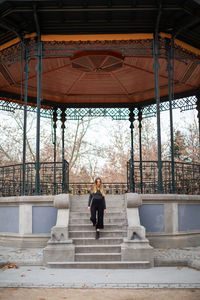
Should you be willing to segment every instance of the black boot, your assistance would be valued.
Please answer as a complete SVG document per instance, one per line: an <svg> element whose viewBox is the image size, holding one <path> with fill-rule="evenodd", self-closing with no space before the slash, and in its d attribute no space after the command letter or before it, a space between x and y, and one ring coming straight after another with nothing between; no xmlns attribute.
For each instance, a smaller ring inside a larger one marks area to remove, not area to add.
<svg viewBox="0 0 200 300"><path fill-rule="evenodd" d="M98 231L96 231L96 237L94 238L99 239L100 235L100 232Z"/></svg>

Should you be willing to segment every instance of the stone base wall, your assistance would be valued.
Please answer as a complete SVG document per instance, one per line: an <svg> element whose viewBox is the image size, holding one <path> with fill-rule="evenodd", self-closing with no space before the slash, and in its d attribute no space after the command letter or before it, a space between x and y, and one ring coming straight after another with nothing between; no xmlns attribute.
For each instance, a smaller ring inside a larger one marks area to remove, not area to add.
<svg viewBox="0 0 200 300"><path fill-rule="evenodd" d="M142 194L142 205L139 209L140 223L146 228L146 236L149 240L151 246L155 248L176 248L194 246L200 246L200 195L147 194ZM23 196L21 197L4 197L0 198L0 245L22 247L45 247L51 236L51 228L56 224L57 212L57 208L53 205L54 196ZM74 200L70 195L70 201Z"/></svg>

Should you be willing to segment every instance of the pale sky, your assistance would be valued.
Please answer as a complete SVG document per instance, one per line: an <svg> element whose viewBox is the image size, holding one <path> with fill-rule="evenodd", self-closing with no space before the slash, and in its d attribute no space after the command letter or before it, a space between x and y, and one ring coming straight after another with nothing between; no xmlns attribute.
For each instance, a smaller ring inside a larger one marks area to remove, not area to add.
<svg viewBox="0 0 200 300"><path fill-rule="evenodd" d="M93 120L93 124L92 128L88 130L87 135L87 139L92 140L97 142L95 143L101 143L105 142L105 138L104 137L108 134L111 129L112 131L113 122L117 122L116 120L113 120L109 117L100 117ZM191 123L195 117L196 121L197 119L197 110L195 109L187 111L182 112L181 113L179 109L174 109L173 112L173 119L174 127L178 127L181 131L185 131L185 124L187 123ZM163 143L166 139L167 133L170 129L169 116L169 111L164 111L166 112L161 112L161 136ZM0 117L1 123L8 122L10 123L12 120L7 112L3 111L0 111ZM131 123L127 120L120 120L118 122L125 123L124 126L127 126L127 130L129 127L129 123ZM151 117L153 118L150 118L155 127L156 127L156 117ZM45 119L46 118L41 118L41 124ZM70 122L74 123L77 121L71 121Z"/></svg>
<svg viewBox="0 0 200 300"><path fill-rule="evenodd" d="M124 121L124 120L117 121L112 119L108 117L101 117L95 118L92 122L93 126L88 131L85 137L86 141L95 142L98 146L103 146L109 145L110 141L109 138L109 134L113 127L113 122L119 122L123 123L123 126L129 130L130 123L128 120ZM173 120L174 126L184 132L186 124L193 122L194 118L197 120L197 109L182 112L178 109L173 109ZM166 112L161 112L161 141L162 143L166 142L167 136L170 132L169 117L169 111L164 111ZM0 116L1 124L8 122L10 123L14 121L10 118L8 113L0 110ZM50 132L51 126L44 125L47 119L43 118L41 120L41 125L46 127ZM151 118L152 125L156 128L156 116ZM35 127L32 134L34 138L35 132ZM75 124L76 126L76 121L69 121ZM60 128L60 124L58 124L58 128ZM56 130L60 132L60 129ZM101 165L104 163L101 161ZM35 116L36 118L36 113Z"/></svg>

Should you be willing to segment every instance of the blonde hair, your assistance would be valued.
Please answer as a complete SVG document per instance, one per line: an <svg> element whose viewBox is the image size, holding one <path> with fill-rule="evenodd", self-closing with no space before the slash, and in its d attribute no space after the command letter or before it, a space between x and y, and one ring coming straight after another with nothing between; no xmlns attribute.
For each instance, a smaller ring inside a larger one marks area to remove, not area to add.
<svg viewBox="0 0 200 300"><path fill-rule="evenodd" d="M100 180L100 188L99 188L102 195L102 196L106 196L105 195L103 187L102 181L100 177L97 177L94 182L93 191L93 193L96 193L97 191L97 180Z"/></svg>

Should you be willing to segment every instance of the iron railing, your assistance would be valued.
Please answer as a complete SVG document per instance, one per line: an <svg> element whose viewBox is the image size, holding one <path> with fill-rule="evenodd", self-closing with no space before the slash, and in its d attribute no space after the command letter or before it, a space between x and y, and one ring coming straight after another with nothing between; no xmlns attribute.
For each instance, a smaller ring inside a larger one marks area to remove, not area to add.
<svg viewBox="0 0 200 300"><path fill-rule="evenodd" d="M63 173L63 167L62 162L40 162L40 195L57 194L61 193L64 191L68 191L69 187L69 166L67 161L65 159L64 164L64 178L62 175ZM17 196L22 195L23 191L23 164L15 164L17 165L0 166L0 196ZM35 182L36 172L35 163L26 163L25 176L25 195L35 195ZM65 179L63 183L63 178Z"/></svg>
<svg viewBox="0 0 200 300"><path fill-rule="evenodd" d="M200 163L179 162L175 162L174 170L175 174L175 194L200 194ZM140 161L134 161L134 182L135 192L140 193L158 193L158 174L157 161L142 161L140 164ZM163 189L163 193L172 193L171 163L171 161L162 161L162 169ZM127 181L128 193L130 190L130 172L131 162L130 159L127 163ZM141 174L142 176L142 182L141 179Z"/></svg>
<svg viewBox="0 0 200 300"><path fill-rule="evenodd" d="M69 182L69 166L67 161L65 161L65 166L63 170L62 162L44 162L40 163L40 194L43 195L57 194L65 192L68 192L73 195L88 194L92 187L93 183L89 182ZM200 164L196 163L175 162L175 194L200 194ZM157 161L134 161L134 180L135 192L140 193L158 193L158 176ZM20 196L23 192L23 164L15 164L17 165L1 166L0 169L0 197L9 196ZM130 161L127 161L127 182L114 182L110 183L106 182L103 183L104 189L106 194L123 194L130 191ZM35 163L26 163L25 195L35 195ZM171 167L171 161L162 161L163 192L168 194L172 192ZM142 173L142 182L141 179L141 171Z"/></svg>
<svg viewBox="0 0 200 300"><path fill-rule="evenodd" d="M88 194L92 188L93 184L94 183L89 182L84 183L80 182L70 182L69 185L69 190L70 194L75 195L77 195ZM127 184L125 181L124 183L120 182L108 183L104 182L103 185L105 193L106 194L123 194L127 192Z"/></svg>

